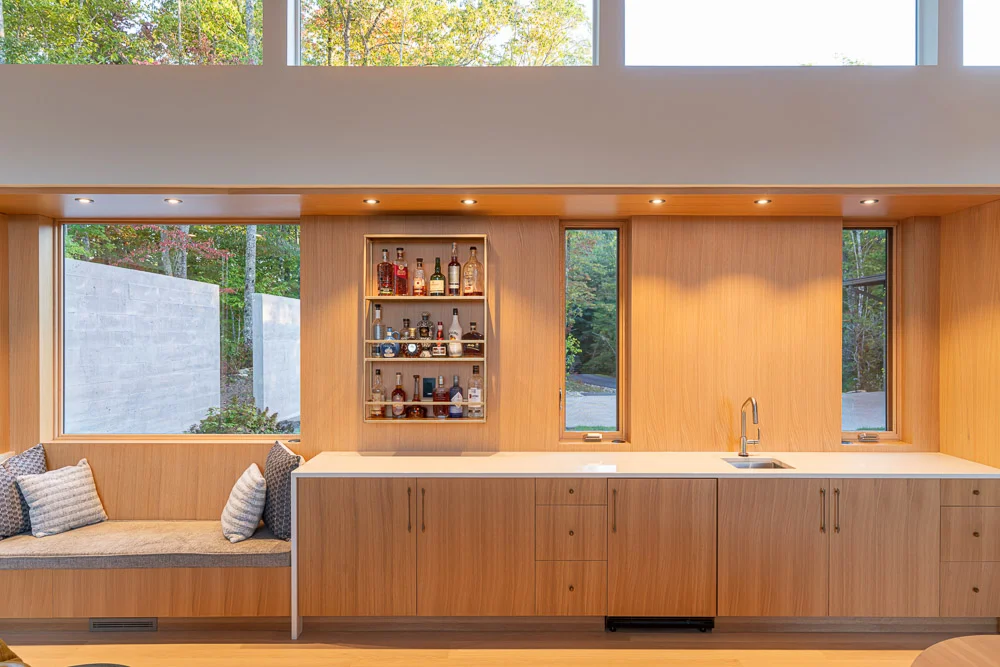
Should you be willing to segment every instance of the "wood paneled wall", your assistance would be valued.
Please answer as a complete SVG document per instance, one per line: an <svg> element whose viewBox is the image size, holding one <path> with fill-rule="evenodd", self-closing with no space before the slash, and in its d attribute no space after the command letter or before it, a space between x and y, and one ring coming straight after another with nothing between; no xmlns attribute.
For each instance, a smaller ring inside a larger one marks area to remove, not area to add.
<svg viewBox="0 0 1000 667"><path fill-rule="evenodd" d="M8 235L6 216L0 214L0 452L7 452L10 446L9 373L9 310L8 306L9 296Z"/></svg>
<svg viewBox="0 0 1000 667"><path fill-rule="evenodd" d="M942 221L941 248L941 335L940 339L941 361L941 452L1000 467L1000 291L1000 203L992 203L944 217Z"/></svg>
<svg viewBox="0 0 1000 667"><path fill-rule="evenodd" d="M423 217L409 218L338 218L316 217L302 220L302 451L307 457L324 450L494 451L505 450L542 450L558 448L558 393L562 368L562 328L559 264L560 240L558 218L489 218ZM358 338L364 317L362 299L363 250L365 233L419 234L484 233L489 236L488 322L483 330L490 344L487 382L488 424L363 424L361 394L364 383Z"/></svg>
<svg viewBox="0 0 1000 667"><path fill-rule="evenodd" d="M759 401L763 450L830 450L840 446L841 291L841 218L771 220L708 218L634 218L633 223L632 303L632 442L635 450L735 450L740 442L740 405L752 394ZM748 425L748 436L755 437L756 428Z"/></svg>

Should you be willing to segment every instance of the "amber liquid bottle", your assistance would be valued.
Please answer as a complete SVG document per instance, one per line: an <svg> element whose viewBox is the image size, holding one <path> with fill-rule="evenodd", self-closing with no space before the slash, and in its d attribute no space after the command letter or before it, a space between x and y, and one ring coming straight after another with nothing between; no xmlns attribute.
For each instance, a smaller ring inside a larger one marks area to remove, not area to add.
<svg viewBox="0 0 1000 667"><path fill-rule="evenodd" d="M449 405L446 405L451 402L450 391L445 385L445 381L443 376L438 376L437 385L433 393L433 401L435 404L433 407L434 416L439 419L447 419L449 416ZM438 403L443 403L443 405L438 405Z"/></svg>
<svg viewBox="0 0 1000 667"><path fill-rule="evenodd" d="M417 405L412 405L408 408L407 415L407 419L424 419L427 415L426 410L424 407ZM414 380L413 401L419 403L421 400L421 390L420 383L421 377L418 375L413 375Z"/></svg>
<svg viewBox="0 0 1000 667"><path fill-rule="evenodd" d="M478 259L476 246L470 247L470 259L467 261L462 270L462 296L484 296L484 268L482 263Z"/></svg>
<svg viewBox="0 0 1000 667"><path fill-rule="evenodd" d="M448 296L461 296L461 275L462 267L458 260L457 249L457 243L453 242L451 260L448 266L448 274L447 278L448 284Z"/></svg>
<svg viewBox="0 0 1000 667"><path fill-rule="evenodd" d="M480 341L484 339L484 335L478 331L476 322L470 322L470 331L464 333L462 337L463 341ZM467 356L478 357L483 357L482 349L484 345L475 343L463 343L464 354Z"/></svg>
<svg viewBox="0 0 1000 667"><path fill-rule="evenodd" d="M397 419L403 419L406 415L406 410L405 403L407 399L406 393L402 385L402 373L396 372L396 386L391 395L391 403L392 401L391 412L392 418Z"/></svg>
<svg viewBox="0 0 1000 667"><path fill-rule="evenodd" d="M396 248L396 259L394 267L394 292L396 296L409 296L409 285L408 266L403 256L404 248Z"/></svg>
<svg viewBox="0 0 1000 667"><path fill-rule="evenodd" d="M378 296L391 296L395 294L395 267L389 260L389 253L388 249L382 249L382 260L377 266L376 272L377 274Z"/></svg>
<svg viewBox="0 0 1000 667"><path fill-rule="evenodd" d="M424 267L423 266L423 258L417 258L417 262L413 277L412 286L412 290L413 296L428 296L428 291L427 280Z"/></svg>

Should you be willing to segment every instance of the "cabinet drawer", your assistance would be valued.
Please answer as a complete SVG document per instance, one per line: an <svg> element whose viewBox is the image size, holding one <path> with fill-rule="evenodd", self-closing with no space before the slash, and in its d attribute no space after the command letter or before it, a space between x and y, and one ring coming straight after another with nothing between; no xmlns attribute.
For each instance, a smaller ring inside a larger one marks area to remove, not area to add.
<svg viewBox="0 0 1000 667"><path fill-rule="evenodd" d="M1000 508L986 507L946 507L941 509L941 560L947 562L953 561L962 562L1000 561Z"/></svg>
<svg viewBox="0 0 1000 667"><path fill-rule="evenodd" d="M992 479L943 479L941 483L941 506L987 506L1000 507L1000 480Z"/></svg>
<svg viewBox="0 0 1000 667"><path fill-rule="evenodd" d="M599 561L607 559L607 517L606 508L599 506L537 506L536 511L536 561L562 561L566 560L587 561Z"/></svg>
<svg viewBox="0 0 1000 667"><path fill-rule="evenodd" d="M564 479L538 478L536 482L536 505L607 505L607 479Z"/></svg>
<svg viewBox="0 0 1000 667"><path fill-rule="evenodd" d="M1000 563L941 563L941 617L1000 617Z"/></svg>
<svg viewBox="0 0 1000 667"><path fill-rule="evenodd" d="M536 616L603 616L606 612L606 591L607 581L606 562L536 562Z"/></svg>

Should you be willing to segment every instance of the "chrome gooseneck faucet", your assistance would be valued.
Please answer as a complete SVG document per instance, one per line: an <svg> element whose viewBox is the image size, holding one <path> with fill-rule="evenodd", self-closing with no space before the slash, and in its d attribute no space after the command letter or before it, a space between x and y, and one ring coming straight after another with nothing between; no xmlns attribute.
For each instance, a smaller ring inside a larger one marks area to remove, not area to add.
<svg viewBox="0 0 1000 667"><path fill-rule="evenodd" d="M739 456L748 458L747 445L759 445L761 441L761 434L759 426L757 430L757 440L747 440L747 420L746 409L748 404L752 406L752 416L754 425L759 424L758 409L757 401L754 397L750 397L744 403L741 409L741 435Z"/></svg>

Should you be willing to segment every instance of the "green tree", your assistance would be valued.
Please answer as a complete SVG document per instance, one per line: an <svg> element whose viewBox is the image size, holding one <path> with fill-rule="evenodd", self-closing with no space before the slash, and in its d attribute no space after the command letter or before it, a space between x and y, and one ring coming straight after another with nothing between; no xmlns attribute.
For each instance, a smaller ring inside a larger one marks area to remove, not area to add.
<svg viewBox="0 0 1000 667"><path fill-rule="evenodd" d="M888 234L885 230L852 229L843 231L843 273L845 284L843 292L843 324L842 391L886 391L887 294Z"/></svg>
<svg viewBox="0 0 1000 667"><path fill-rule="evenodd" d="M617 377L618 335L618 236L615 230L584 229L566 231L566 373L585 373Z"/></svg>

